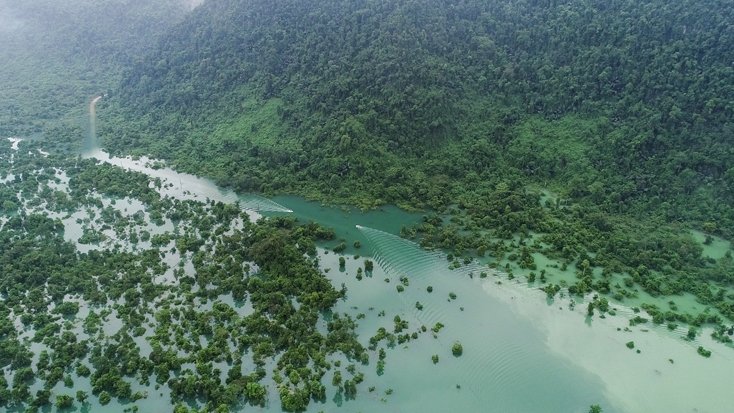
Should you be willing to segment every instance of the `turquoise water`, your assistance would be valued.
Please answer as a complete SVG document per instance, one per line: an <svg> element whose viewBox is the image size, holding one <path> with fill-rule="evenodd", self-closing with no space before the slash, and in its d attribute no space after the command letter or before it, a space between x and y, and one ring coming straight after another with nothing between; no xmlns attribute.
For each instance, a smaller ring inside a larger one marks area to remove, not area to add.
<svg viewBox="0 0 734 413"><path fill-rule="evenodd" d="M265 216L281 216L286 215L294 217L302 222L316 222L335 230L335 240L324 243L324 247L331 248L343 242L347 245L344 254L370 255L372 251L372 245L361 231L357 230L357 225L373 228L393 234L398 234L403 226L409 226L420 221L423 215L419 213L410 213L391 205L372 210L363 211L353 207L336 207L326 206L314 201L310 201L298 196L281 195L270 198L271 200L291 211L287 214L282 211L262 211ZM354 248L354 242L359 241L361 248Z"/></svg>
<svg viewBox="0 0 734 413"><path fill-rule="evenodd" d="M716 236L712 236L709 243L705 242L707 235L700 231L691 231L691 234L697 242L699 242L703 250L703 256L718 260L724 257L727 253L732 253L732 246L731 242Z"/></svg>
<svg viewBox="0 0 734 413"><path fill-rule="evenodd" d="M468 278L469 269L450 271L443 255L422 250L415 244L383 231L364 227L359 229L373 248L378 265L372 277L358 281L354 275L361 261L349 260L345 272L328 273L337 282L345 282L349 292L346 304L368 314L360 326L368 335L382 325L389 325L395 315L408 320L411 332L423 324L429 328L440 322L445 326L434 338L430 330L415 341L388 352L385 375L375 379L396 390L386 404L386 411L415 412L419 411L442 412L453 410L467 412L586 412L591 404L602 404L607 412L621 411L606 397L603 382L593 374L574 365L548 348L543 334L528 320L515 313L501 301L491 297L483 289L478 277ZM454 357L450 349L455 341L460 341L464 350L461 357ZM404 275L410 282L402 293L397 293L396 286ZM357 398L354 411L359 411L360 405L367 402ZM439 355L439 363L434 365L430 359L433 354ZM423 304L423 310L416 309L415 302ZM380 310L385 311L385 317L375 316ZM450 293L457 295L455 301L449 298ZM426 291L429 285L433 287L433 292Z"/></svg>
<svg viewBox="0 0 734 413"><path fill-rule="evenodd" d="M320 266L336 286L346 285L348 298L337 305L337 310L358 318L360 339L365 345L380 326L392 331L395 315L409 322L408 332L420 331L422 324L429 329L416 340L389 348L382 342L378 348L387 348L385 372L376 371L377 351L371 351L369 365L357 367L366 375L355 400L342 400L328 382L326 403L311 403L308 412L533 412L586 413L592 403L601 405L605 412L701 412L722 413L730 411L730 381L734 363L732 350L712 342L705 333L692 342L682 341L677 334L643 325L627 328L631 310L618 306L618 317L585 318L582 302L574 307L568 299L546 300L544 293L476 264L449 271L445 254L425 250L397 236L401 227L419 221L421 215L390 207L366 212L351 208L331 208L293 196L280 196L273 199L237 194L218 187L208 180L153 166L155 160L112 157L96 149L86 155L161 179L163 194L183 199L234 201L253 212L250 218L288 214L302 221L315 221L334 229L337 237L319 249ZM163 412L172 410L166 390L147 388L148 398L135 403L141 412ZM101 407L96 400L75 411L118 412L131 407L116 402ZM271 401L263 408L246 406L242 411L281 412L275 386L270 382ZM89 390L89 380L75 377L74 390L58 386L53 392L72 394L78 389ZM364 265L365 256L375 260L375 270L358 280L356 270ZM339 255L328 250L343 240L346 246L344 268L338 268ZM701 344L714 352L709 360L698 356L694 349ZM463 355L454 358L450 347L457 341L463 345ZM434 337L429 328L440 322L445 326ZM402 276L409 281L403 292L396 291ZM639 354L625 346L628 341L635 341ZM106 329L115 330L115 318L111 317ZM430 358L438 354L439 362L435 365ZM252 311L247 304L237 311ZM361 242L361 249L353 246L354 240ZM478 277L483 270L489 274L487 278Z"/></svg>
<svg viewBox="0 0 734 413"><path fill-rule="evenodd" d="M604 405L607 411L617 411L605 396L603 383L595 376L552 353L544 344L543 335L529 322L516 315L501 302L489 296L463 272L448 270L446 259L439 253L423 251L414 244L396 236L401 227L419 221L421 214L407 213L393 207L364 212L356 209L327 207L295 197L279 197L262 203L261 212L268 215L287 214L304 221L316 221L335 229L337 240L343 238L351 250L344 254L348 264L340 272L337 255L322 247L319 251L321 265L336 286L343 284L348 288L348 299L338 305L337 310L357 316L364 313L358 332L365 344L380 326L392 330L395 315L410 322L408 332L418 331L423 324L428 328L439 322L446 325L434 338L432 332L421 333L417 340L388 349L384 374L376 371L377 351L370 353L371 364L358 367L366 376L355 400L340 400L336 389L330 386L327 404L312 403L308 411L372 412L377 411L413 412L417 411L442 412L453 408L463 411L507 411L540 412L551 411L584 412L592 402ZM161 192L166 195L204 201L208 199L237 202L244 198L216 187L209 181L161 168L150 168L146 159L111 158L100 152L92 152L90 156L130 169L146 173L162 180ZM134 387L147 391L149 397L135 403L141 411L171 411L169 396L165 389ZM79 411L117 412L128 406L116 401L101 407L95 399ZM357 268L364 265L364 257L355 259L354 254L373 257L376 262L374 271L360 281L356 278ZM88 379L75 377L74 389L68 389L59 384L54 390L55 395L91 389ZM272 399L265 408L247 408L242 411L281 411L275 385L270 383ZM464 354L459 358L452 356L451 347L456 340L463 344ZM397 293L396 286L403 275L411 281L403 293ZM120 327L113 314L105 330L111 335ZM69 235L80 232L74 219L67 222ZM121 208L129 207L133 211L143 206L118 203ZM439 356L440 362L434 365L430 357L435 354ZM356 239L363 245L358 250L352 246ZM448 300L450 291L457 295L457 300ZM423 303L423 310L416 310L416 301ZM428 284L434 287L433 294L426 291ZM522 394L532 388L532 398ZM250 306L245 306L237 311L250 311ZM141 350L149 347L142 341Z"/></svg>
<svg viewBox="0 0 734 413"><path fill-rule="evenodd" d="M473 390L480 405L489 406L479 410L466 409L461 411L490 411L547 412L588 411L589 403L599 403L605 411L648 412L671 412L675 411L728 412L729 377L734 366L734 356L729 349L714 342L705 333L693 342L681 341L679 332L669 332L663 327L642 326L627 328L633 313L628 308L616 306L621 316L602 319L584 317L585 306L578 302L572 310L568 298L548 302L543 293L518 281L510 281L475 264L455 270L446 270L448 262L443 254L423 251L413 243L373 229L362 228L376 249L376 260L390 275L408 275L411 284L399 298L421 323L429 325L439 320L447 326L439 338L443 349L448 349L453 340L461 340L465 355L451 367L457 369L453 376L462 386ZM695 349L699 344L714 350L713 358L705 359L697 355ZM455 406L472 406L468 400L456 396ZM633 340L641 353L629 350L625 344ZM424 305L422 312L410 307L415 300ZM448 301L447 292L456 293L457 301ZM482 269L490 274L485 280L477 276ZM425 285L433 285L433 293L429 295L425 290ZM442 383L446 373L441 375L432 379ZM422 390L408 387L418 395Z"/></svg>
<svg viewBox="0 0 734 413"><path fill-rule="evenodd" d="M189 174L177 172L169 168L161 167L162 162L143 157L134 159L130 157L121 158L117 157L112 157L104 151L99 149L91 149L81 155L86 158L94 158L106 163L117 166L124 169L143 173L155 180L160 180L163 184L159 191L161 195L183 200L191 200L203 202L207 202L211 200L231 204L238 203L244 210L262 212L264 211L290 213L289 209L273 201L256 194L238 194L229 189L219 187L211 180ZM250 217L257 218L259 214L255 214Z"/></svg>
<svg viewBox="0 0 734 413"><path fill-rule="evenodd" d="M487 412L586 412L591 404L600 404L606 412L637 412L674 411L727 412L728 382L734 363L731 350L712 342L704 333L694 342L682 341L678 335L643 325L627 329L631 310L618 306L618 317L585 319L583 304L571 309L568 298L547 302L543 293L518 282L512 282L477 263L451 271L443 253L426 251L396 235L402 226L420 221L421 214L408 213L391 206L367 212L356 209L329 207L294 196L279 196L265 204L278 206L260 211L268 216L288 214L302 221L315 221L334 229L337 237L318 251L321 265L336 286L345 284L349 297L336 310L361 317L358 333L365 344L380 326L392 330L395 315L409 321L409 332L417 331L423 324L429 329L438 321L446 326L434 337L430 332L420 334L417 340L388 349L384 374L376 372L377 352L370 354L370 365L358 368L366 374L356 400L340 400L335 389L327 386L329 403L312 403L308 411L370 412L379 411L412 412L478 411ZM224 202L242 199L203 179L186 195L201 200L225 192ZM137 403L143 411L165 411L170 408L166 395L155 397L153 391L150 398ZM374 272L358 281L356 274L368 255L376 262ZM338 255L328 250L343 239L348 248L345 252L346 267L339 269ZM165 182L194 179L165 169L154 172ZM280 403L275 396L265 408L248 408L242 411L280 411ZM700 344L714 351L711 359L701 358L694 350ZM458 359L450 353L453 342L461 341L465 352ZM401 294L396 289L400 277L407 277L410 283ZM119 411L120 406L95 407L92 411ZM624 344L633 339L641 353L629 350ZM491 274L484 280L478 276L482 270ZM439 355L438 365L430 361L433 354ZM363 245L357 250L352 245L355 239ZM432 294L426 291L428 284L434 288ZM415 308L418 300L424 309Z"/></svg>

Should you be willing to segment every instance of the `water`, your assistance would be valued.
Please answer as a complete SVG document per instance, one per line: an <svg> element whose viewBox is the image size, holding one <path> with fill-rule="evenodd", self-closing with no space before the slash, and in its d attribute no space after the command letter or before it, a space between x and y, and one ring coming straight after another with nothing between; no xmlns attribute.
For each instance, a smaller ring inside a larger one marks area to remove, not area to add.
<svg viewBox="0 0 734 413"><path fill-rule="evenodd" d="M613 401L606 399L604 385L599 378L576 366L547 347L542 331L507 305L483 291L483 284L491 284L494 276L480 282L478 268L465 268L455 271L449 270L445 254L421 250L416 244L385 232L365 227L359 227L375 250L375 259L380 269L370 280L362 282L356 295L369 294L369 288L383 288L380 294L371 294L370 304L376 307L391 306L404 318L411 319L430 328L439 322L445 326L434 340L429 333L399 352L398 360L393 352L388 354L388 370L393 365L390 379L394 379L399 394L393 402L408 411L450 411L523 412L586 412L591 404L602 404L608 412L618 411ZM454 341L460 341L464 350L462 357L455 357L450 353ZM402 294L397 292L396 286L404 275L410 282ZM431 354L439 354L439 363L435 365L431 362ZM423 310L416 309L415 302L422 303ZM583 326L583 318L577 318L576 323ZM383 281L384 275L391 279L390 284ZM387 311L388 319L392 319L394 313ZM361 301L350 294L349 300ZM428 286L434 287L430 294L427 290ZM457 298L449 299L452 292Z"/></svg>
<svg viewBox="0 0 734 413"><path fill-rule="evenodd" d="M89 114L89 134L92 146L98 146L96 131L96 105L102 98L102 96L97 96L90 101L88 112Z"/></svg>
<svg viewBox="0 0 734 413"><path fill-rule="evenodd" d="M193 200L203 202L214 201L232 204L237 203L244 209L249 211L291 212L289 209L271 200L255 194L248 194L240 195L231 190L218 187L213 181L193 175L180 172L161 166L161 162L144 157L137 158L127 157L114 157L100 149L92 149L81 155L86 158L91 158L120 167L124 169L143 173L155 180L160 180L161 184L160 195L182 200ZM250 214L255 219L260 215Z"/></svg>
<svg viewBox="0 0 734 413"><path fill-rule="evenodd" d="M710 237L710 242L706 244L706 234L700 231L691 231L691 234L696 241L699 242L703 250L703 256L718 260L724 257L728 253L732 253L732 243L719 237L713 236Z"/></svg>
<svg viewBox="0 0 734 413"><path fill-rule="evenodd" d="M715 343L705 334L693 342L679 340L680 332L671 333L662 328L640 326L624 331L628 324L627 316L585 319L583 305L569 311L567 299L548 303L542 292L491 274L484 281L477 276L479 269L471 266L455 270L446 270L448 262L443 254L426 252L410 242L374 229L362 228L376 249L376 261L386 268L388 273L409 275L410 283L402 298L406 305L418 299L424 306L423 311L414 310L414 315L427 325L439 320L447 325L446 332L451 334L446 340L461 339L466 353L458 367L481 402L493 408L483 411L583 411L573 408L593 398L608 411L646 412L661 411L729 412L729 378L734 367L734 356L729 349ZM715 350L710 360L695 354L698 344ZM446 304L447 289L457 294L456 304ZM640 355L624 346L627 341L635 341ZM433 296L427 294L424 287L427 283L434 287ZM457 306L463 306L465 311L456 311ZM695 394L691 383L695 383Z"/></svg>
<svg viewBox="0 0 734 413"><path fill-rule="evenodd" d="M394 206L384 206L378 209L364 211L354 207L330 207L314 201L309 201L301 197L286 195L279 195L271 199L289 210L288 216L292 216L303 222L317 222L335 231L335 240L324 243L325 247L332 248L344 242L346 248L343 252L348 255L370 255L373 247L363 233L357 229L356 225L361 225L385 231L394 234L398 234L403 226L409 226L420 221L422 214L406 212ZM266 211L265 216L283 216L283 212L275 211ZM360 242L360 249L354 246L355 241Z"/></svg>
<svg viewBox="0 0 734 413"><path fill-rule="evenodd" d="M625 278L629 278L628 273L621 274L616 273L609 275L608 279L614 293L623 290L633 292L633 296L624 296L618 300L607 296L610 302L624 306L621 311L627 308L640 307L644 304L653 305L664 311L672 309L681 314L687 314L693 317L699 314L704 313L722 316L716 308L701 303L694 294L688 293L665 296L660 295L654 296L645 291L640 286L625 287ZM532 272L537 276L544 270L549 283L571 285L579 281L575 263L568 264L566 269L562 271L563 259L552 259L539 252L532 252L532 256L537 269L520 268L517 261L511 261L507 258L497 261L498 267L503 268L508 265L514 275L524 280ZM691 231L693 238L700 243L703 249L703 256L716 260L722 259L727 253L731 253L731 242L714 236L709 244L704 243L706 235L697 231ZM593 269L595 277L602 277L602 272L600 268ZM530 238L537 240L538 234L532 233L526 243L531 244ZM482 262L490 262L493 258L481 258ZM519 239L515 239L516 244Z"/></svg>
<svg viewBox="0 0 734 413"><path fill-rule="evenodd" d="M408 333L440 322L445 326L434 338L430 330L415 340L388 350L384 375L376 372L377 353L371 352L369 365L358 368L366 374L355 401L334 400L336 390L327 384L327 404L312 403L308 411L379 412L587 412L591 404L600 404L606 412L704 412L721 413L730 411L730 380L734 365L732 350L713 342L705 333L692 343L679 339L680 333L643 325L625 331L631 310L617 305L619 317L586 318L581 303L572 310L566 298L548 302L543 293L493 272L477 263L452 271L443 253L426 251L396 235L402 226L417 222L421 216L391 207L366 212L351 208L331 208L296 197L282 196L269 200L255 196L242 196L216 186L212 181L170 170L150 159L114 158L97 149L84 154L162 180L161 193L181 199L212 200L234 203L267 215L290 214L301 220L313 220L335 229L338 238L324 246L329 248L343 240L347 246L345 268L339 269L339 255L319 247L320 264L336 287L343 283L348 289L347 300L339 303L336 310L360 317L358 332L364 344L380 326L392 331L394 315L409 321ZM166 391L149 389L149 398L136 402L142 411L171 411ZM124 408L115 401L103 408L94 399L86 409L92 412L117 412ZM356 278L357 268L363 267L366 255L375 261L375 270L360 281ZM275 389L271 386L272 399L266 408L247 407L245 411L280 411ZM700 344L714 352L709 360L698 356L694 350ZM454 358L450 348L456 340L462 342L464 354ZM75 389L89 389L88 380L75 377ZM404 276L410 283L401 294L396 288ZM724 247L715 243L710 255L719 255ZM633 340L640 355L624 345ZM439 355L438 365L430 361L433 354ZM57 388L62 393L72 394L72 389ZM354 248L353 241L360 241L362 248ZM489 274L487 278L479 278L481 270ZM73 228L75 219L64 223ZM416 302L422 303L423 310L416 309Z"/></svg>
<svg viewBox="0 0 734 413"><path fill-rule="evenodd" d="M292 212L276 202L254 194L237 195L234 191L218 187L213 181L190 174L181 173L165 167L163 162L145 157L134 158L130 157L114 157L99 148L99 144L96 133L96 105L103 96L99 96L90 101L89 112L89 134L87 148L81 155L86 158L93 158L129 170L143 173L155 180L159 180L161 184L160 191L161 195L183 200L192 200L207 202L211 200L226 203L238 203L244 210L251 211ZM258 218L259 214L250 214L253 219Z"/></svg>

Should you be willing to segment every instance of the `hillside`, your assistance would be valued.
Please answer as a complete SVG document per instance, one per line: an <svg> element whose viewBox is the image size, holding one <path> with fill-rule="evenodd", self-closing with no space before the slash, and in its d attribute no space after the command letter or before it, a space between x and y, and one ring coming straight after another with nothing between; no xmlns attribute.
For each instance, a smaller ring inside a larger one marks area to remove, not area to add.
<svg viewBox="0 0 734 413"><path fill-rule="evenodd" d="M0 0L0 177L0 408L11 412L98 411L200 413L238 411L556 411L726 411L734 348L734 1L711 0L169 0Z"/></svg>
<svg viewBox="0 0 734 413"><path fill-rule="evenodd" d="M487 253L508 271L534 269L533 254L544 254L555 268L571 272L571 294L595 291L620 299L637 296L639 288L652 296L689 293L734 320L734 265L730 252L713 259L704 252L716 235L731 239L734 234L734 26L734 4L715 0L668 2L660 0L571 1L567 2L381 0L261 1L209 0L163 37L149 56L128 69L118 90L100 107L103 142L111 151L152 155L170 160L177 168L207 176L241 191L296 193L327 202L373 207L385 203L438 212L402 235L464 256L480 257ZM706 318L678 314L669 317L700 325ZM700 243L688 230L703 230Z"/></svg>
<svg viewBox="0 0 734 413"><path fill-rule="evenodd" d="M734 176L731 136L734 111L734 5L718 1L594 1L590 2L426 1L243 1L211 0L164 38L155 51L128 71L113 103L121 106L129 130L119 135L119 124L109 123L107 146L115 149L140 150L176 160L180 167L203 173L241 190L302 192L367 205L384 202L440 207L467 190L504 181L542 184L576 200L588 200L608 211L646 215L651 211L662 213L666 221L733 222Z"/></svg>

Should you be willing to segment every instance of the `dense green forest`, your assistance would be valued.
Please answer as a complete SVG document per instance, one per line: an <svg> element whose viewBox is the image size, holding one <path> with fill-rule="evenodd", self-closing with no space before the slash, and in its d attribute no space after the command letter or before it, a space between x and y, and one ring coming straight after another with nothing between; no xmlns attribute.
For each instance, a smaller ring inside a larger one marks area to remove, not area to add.
<svg viewBox="0 0 734 413"><path fill-rule="evenodd" d="M637 286L653 296L691 292L731 320L734 316L732 253L716 259L707 256L687 230L691 228L730 239L734 234L734 22L734 4L717 1L508 1L340 0L280 2L211 0L166 34L149 56L128 69L119 88L101 105L104 144L113 151L144 153L171 160L178 168L212 177L241 191L291 192L333 203L349 203L367 207L388 203L438 212L421 225L403 232L428 247L439 247L471 258L489 253L508 270L532 268L529 255L536 252L558 261L558 267L586 268L570 290L580 294L593 290L623 299ZM524 245L524 259L516 260Z"/></svg>
<svg viewBox="0 0 734 413"><path fill-rule="evenodd" d="M125 124L109 121L106 145L112 148L145 151L176 160L181 167L212 176L241 190L308 192L315 196L369 206L385 202L440 209L458 195L505 181L543 185L577 201L596 204L606 212L658 217L667 222L716 222L720 232L734 228L734 175L731 146L734 86L734 5L718 1L575 1L569 2L449 1L240 1L212 0L166 35L150 56L129 69L111 104L120 105Z"/></svg>
<svg viewBox="0 0 734 413"><path fill-rule="evenodd" d="M356 320L335 310L347 289L335 287L319 266L316 244L328 240L335 253L343 253L352 240L335 240L332 230L282 217L252 221L233 203L180 201L160 194L160 180L58 151L80 147L89 99L104 94L97 107L102 146L117 154L150 155L243 192L293 193L326 202L370 208L389 203L426 213L420 224L403 228L401 236L447 253L449 268L482 262L479 276L525 277L526 285L544 290L551 304L558 294L569 294L571 303L585 295L588 317L614 315L610 302L634 303L634 324L665 324L673 332L683 323L692 342L704 324L715 325L712 338L731 345L734 330L734 262L730 240L734 238L734 3L716 0L573 0L562 2L547 0L208 0L192 11L192 0L23 0L0 0L0 138L23 137L18 149L0 148L0 409L88 408L92 395L104 406L115 398L124 405L149 396L139 388L165 388L176 411L218 411L265 404L276 394L284 411L298 411L325 398L329 378L339 397L354 398L372 358L383 371L387 349L430 334L427 326L408 328L406 319L386 317L368 344L359 342ZM694 315L678 308L672 297L691 297L706 309ZM358 280L372 271L373 261L354 256ZM471 347L452 338L451 355L468 357ZM141 209L131 214L118 204L134 201ZM394 289L403 295L409 279L404 274ZM76 225L82 233L72 241L64 229ZM90 387L71 394L75 380ZM435 337L444 325L437 323L430 329Z"/></svg>

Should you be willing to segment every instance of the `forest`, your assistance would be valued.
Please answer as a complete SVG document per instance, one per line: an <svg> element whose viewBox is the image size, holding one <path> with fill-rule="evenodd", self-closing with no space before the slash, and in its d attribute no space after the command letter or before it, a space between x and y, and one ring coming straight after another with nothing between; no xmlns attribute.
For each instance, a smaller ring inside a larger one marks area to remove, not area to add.
<svg viewBox="0 0 734 413"><path fill-rule="evenodd" d="M217 178L220 182L242 190L301 192L333 202L350 202L368 207L387 202L420 208L442 208L462 194L490 188L504 181L547 187L576 202L598 206L604 212L666 222L717 223L717 232L730 237L734 191L731 144L734 86L732 5L714 1L635 1L547 2L383 0L359 1L235 1L210 1L164 37L148 57L127 70L109 105L116 107L105 131L109 149L147 152L176 161L179 167Z"/></svg>
<svg viewBox="0 0 734 413"><path fill-rule="evenodd" d="M424 215L418 224L403 227L400 236L447 255L449 269L482 262L481 279L496 274L543 291L551 305L559 295L584 302L587 319L614 315L614 305L635 302L630 326L647 324L687 330L682 339L693 342L703 326L713 327L712 339L732 346L734 323L734 119L734 3L718 0L568 0L305 0L107 1L0 0L0 320L0 409L89 408L90 402L132 404L149 396L142 388L165 392L175 413L261 408L275 395L284 411L299 411L326 399L327 386L348 401L362 391L389 396L394 389L364 382L364 368L385 369L386 350L425 336L437 337L444 324L412 325L398 315L380 313L382 324L367 341L356 335L359 319L335 310L348 291L332 284L318 265L317 244L339 255L340 269L358 259L357 280L371 276L373 260L343 254L353 240L335 239L333 229L282 217L252 221L239 205L210 201L184 201L161 195L161 181L79 156L87 129L86 113L90 99L99 95L97 128L103 147L114 155L151 156L179 170L210 178L240 193L295 194L324 203L371 209L390 204ZM426 363L444 365L476 350L453 336L445 355L434 354ZM694 314L678 308L671 298L686 296L706 309ZM403 274L390 293L406 297L409 277ZM23 137L19 150L10 148L5 138ZM708 359L713 353L701 345L692 351ZM75 381L89 383L89 389L75 391ZM69 223L81 232L70 242ZM624 344L640 353L640 341ZM711 245L727 247L716 255Z"/></svg>
<svg viewBox="0 0 734 413"><path fill-rule="evenodd" d="M113 87L120 79L122 68L128 66L152 45L151 39L161 35L170 27L185 18L187 0L121 0L109 1L75 0L62 2L51 0L0 0L0 62L0 82L2 86L0 104L0 136L40 136L52 128L79 128L79 118L85 115L84 101Z"/></svg>
<svg viewBox="0 0 734 413"><path fill-rule="evenodd" d="M654 296L691 292L731 321L734 307L731 252L717 260L706 255L688 230L705 232L707 241L734 236L734 147L731 140L734 123L734 6L717 1L603 1L541 2L404 0L241 2L220 0L208 2L164 36L147 58L126 70L119 88L102 104L104 145L114 152L152 154L170 160L177 168L215 178L221 184L243 191L296 193L328 203L344 203L370 208L387 203L428 212L426 223L402 233L427 247L440 248L470 258L489 254L498 262L509 257L515 267L529 268L529 261L517 260L527 240L524 257L537 252L559 261L559 267L587 268L570 289L579 294L595 291L622 299L633 296L636 287Z"/></svg>

